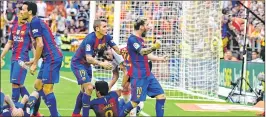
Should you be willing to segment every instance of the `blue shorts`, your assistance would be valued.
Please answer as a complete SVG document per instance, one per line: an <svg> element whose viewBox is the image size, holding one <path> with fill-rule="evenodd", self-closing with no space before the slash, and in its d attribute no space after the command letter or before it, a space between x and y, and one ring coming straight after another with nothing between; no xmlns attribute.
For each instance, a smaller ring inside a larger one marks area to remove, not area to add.
<svg viewBox="0 0 266 117"><path fill-rule="evenodd" d="M56 59L53 61L43 61L41 67L37 78L41 80L42 80L43 85L44 84L54 84L59 82L60 72L60 70L62 62L62 57L57 59Z"/></svg>
<svg viewBox="0 0 266 117"><path fill-rule="evenodd" d="M157 80L152 73L151 73L149 77L138 79L140 78L132 78L130 79L131 89L131 101L135 101L136 102L141 101L145 101L146 99L146 95L153 98L158 95L163 94L164 94L164 92L161 86Z"/></svg>
<svg viewBox="0 0 266 117"><path fill-rule="evenodd" d="M72 61L71 65L71 69L72 71L76 77L78 84L79 85L81 85L85 83L91 82L92 74L92 70L91 66L87 65L85 65L74 63Z"/></svg>
<svg viewBox="0 0 266 117"><path fill-rule="evenodd" d="M23 85L26 77L27 71L27 70L19 65L18 61L12 61L11 66L10 79L10 83L13 83Z"/></svg>

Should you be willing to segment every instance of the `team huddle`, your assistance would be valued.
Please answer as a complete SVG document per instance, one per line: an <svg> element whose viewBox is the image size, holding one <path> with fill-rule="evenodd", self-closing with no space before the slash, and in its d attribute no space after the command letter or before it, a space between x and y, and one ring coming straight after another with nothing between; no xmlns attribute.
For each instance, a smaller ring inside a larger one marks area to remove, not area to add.
<svg viewBox="0 0 266 117"><path fill-rule="evenodd" d="M89 110L91 109L95 112L96 116L126 116L131 113L136 116L142 109L147 95L152 98L156 98L156 116L164 116L164 109L165 97L163 89L151 71L151 65L148 60L154 61L156 60L163 61L167 60L167 56L159 57L152 55L153 51L160 49L161 45L160 41L154 41L149 48L144 43L144 38L149 28L149 23L146 19L138 18L134 24L134 31L129 37L124 48L119 48L114 42L111 36L107 32L107 20L102 18L95 20L93 25L94 31L86 36L75 53L71 60L71 68L81 89L77 96L75 106L72 115L73 117L86 116L90 115ZM37 11L37 7L36 3L28 2L24 2L18 14L18 23L12 27L10 37L0 57L3 58L12 46L12 54L10 78L12 85L12 99L1 92L1 116L41 116L39 109L42 98L49 109L51 116L60 116L57 107L56 98L53 91L54 84L59 83L60 69L63 56L61 51L57 46L55 42L54 37L48 25L36 16ZM105 81L98 81L94 84L91 83L92 77L92 65L101 67L107 70L112 70L113 76L112 80L108 83ZM26 77L27 72L29 70L31 74L35 74L37 67L37 63L40 58L44 59L34 84L35 91L30 94L23 85ZM119 69L123 72L122 87L114 91L109 91L119 78ZM29 51L32 50L34 56L33 60L29 60ZM96 93L96 99L91 99L91 95L94 89ZM101 56L105 61L97 60ZM30 66L27 71L24 66ZM21 61L25 62L25 65L21 65ZM19 101L20 95L23 98Z"/></svg>

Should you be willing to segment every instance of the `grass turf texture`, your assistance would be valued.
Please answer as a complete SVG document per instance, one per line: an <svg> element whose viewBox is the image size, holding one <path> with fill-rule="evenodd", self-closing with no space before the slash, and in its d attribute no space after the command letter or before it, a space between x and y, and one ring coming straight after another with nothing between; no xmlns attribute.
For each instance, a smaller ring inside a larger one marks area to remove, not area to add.
<svg viewBox="0 0 266 117"><path fill-rule="evenodd" d="M60 78L60 82L59 83L55 85L54 90L57 101L57 105L59 113L63 116L71 116L75 103L77 94L79 93L80 88L76 83ZM209 102L185 100L167 100L165 104L165 116L255 116L257 112L242 111L220 112L194 112L184 111L175 105L177 104L175 103L203 103L207 104L220 103L218 102ZM8 70L1 70L1 87L3 92L7 95L7 94L11 96L11 85L9 81L10 71ZM156 116L155 105L156 104L156 100L151 99L147 99L144 106L143 112L147 113L147 114L152 116ZM34 77L28 73L25 81L25 85L29 92L31 93L34 89L33 85L35 78L36 80L37 73ZM44 102L42 100L40 108L40 112L46 116L50 115L49 111ZM74 76L72 72L66 72L60 71L60 75L71 79L75 81L77 80ZM90 114L90 116L95 116L94 112L91 109ZM93 93L93 97L92 99L96 96ZM182 94L180 93L174 93L177 94Z"/></svg>

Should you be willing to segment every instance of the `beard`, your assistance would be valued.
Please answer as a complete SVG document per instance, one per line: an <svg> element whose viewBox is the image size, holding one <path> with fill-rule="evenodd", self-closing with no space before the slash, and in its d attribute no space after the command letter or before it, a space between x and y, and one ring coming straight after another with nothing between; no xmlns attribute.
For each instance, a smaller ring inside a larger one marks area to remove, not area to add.
<svg viewBox="0 0 266 117"><path fill-rule="evenodd" d="M147 31L145 30L141 35L142 37L146 37L146 35Z"/></svg>

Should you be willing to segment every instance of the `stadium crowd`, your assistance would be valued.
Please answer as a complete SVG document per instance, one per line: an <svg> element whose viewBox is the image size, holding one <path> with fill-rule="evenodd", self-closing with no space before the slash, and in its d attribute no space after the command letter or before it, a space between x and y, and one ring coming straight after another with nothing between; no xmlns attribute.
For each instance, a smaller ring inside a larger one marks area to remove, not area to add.
<svg viewBox="0 0 266 117"><path fill-rule="evenodd" d="M225 52L224 57L225 60L239 61L242 57L243 47L244 43L245 25L246 12L244 7L236 1L227 1L224 5L223 11L221 12L225 15L223 15L222 28L222 33L224 52ZM248 55L248 60L254 62L261 62L265 61L265 52L264 48L265 44L264 41L265 33L264 25L260 20L250 13L249 12L248 22L247 35L248 45L247 43ZM254 12L259 18L264 19L265 15L264 8L265 3L262 1L248 1L250 2L244 4L251 9L250 10Z"/></svg>
<svg viewBox="0 0 266 117"><path fill-rule="evenodd" d="M37 1L38 7L38 16L43 18L50 26L58 44L62 50L75 52L80 42L81 42L80 37L84 37L88 33L90 13L90 1ZM242 55L244 42L244 24L246 15L245 14L245 8L235 1L226 1L222 11L223 15L222 24L222 36L224 52L224 59L227 60L238 61L242 59ZM264 48L265 45L264 40L264 25L253 15L249 13L248 22L247 38L248 40L248 61L261 62L265 61ZM157 3L155 2L151 4L148 2L143 2L143 5L134 5L137 6L145 6L145 8L134 8L137 14L143 14L149 18L155 17L155 20L159 20L154 24L164 24L162 25L154 25L154 34L157 38L170 32L170 28L168 24L175 24L175 19L171 17L161 17L169 15L162 15L162 10L167 11L172 8L159 9L158 5L153 5ZM3 2L1 2L1 40L2 44L1 47L3 47L8 38L9 29L13 24L17 22L16 13L22 4L22 1L8 1L6 11L3 11ZM113 28L112 30L114 19L114 1L96 1L96 18L102 16L106 16L109 27L109 32L112 36ZM142 2L131 2L127 1L121 9L121 28L120 33L123 34L128 35L130 27L127 22L131 17L134 17L134 13L130 12L125 12L129 9L132 9L133 5L130 4L137 4ZM250 1L247 5L256 15L262 19L264 19L265 14L264 9L264 1ZM153 6L150 9L146 6ZM173 16L173 14L168 16ZM174 25L174 29L176 29Z"/></svg>

